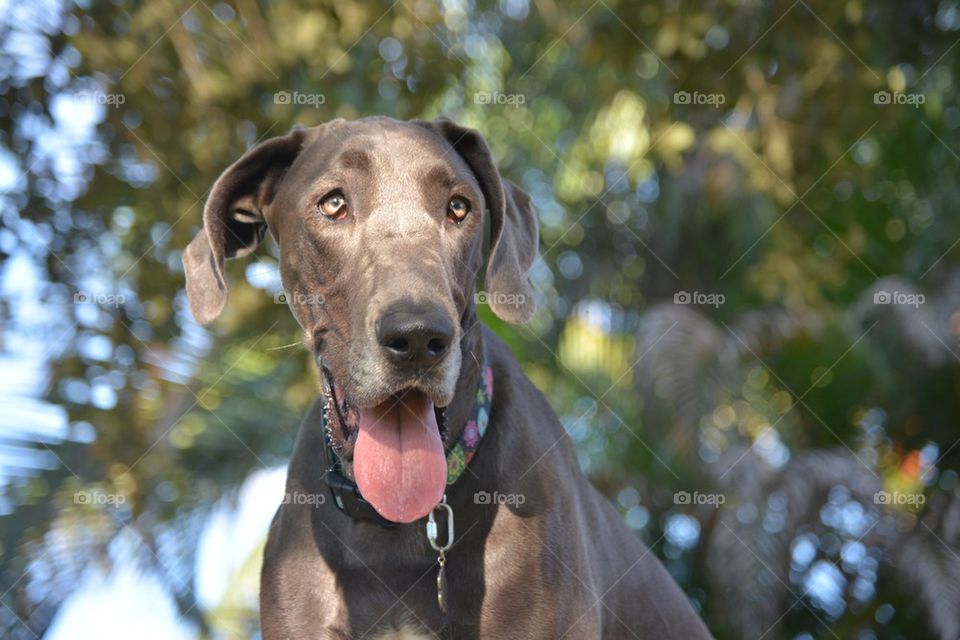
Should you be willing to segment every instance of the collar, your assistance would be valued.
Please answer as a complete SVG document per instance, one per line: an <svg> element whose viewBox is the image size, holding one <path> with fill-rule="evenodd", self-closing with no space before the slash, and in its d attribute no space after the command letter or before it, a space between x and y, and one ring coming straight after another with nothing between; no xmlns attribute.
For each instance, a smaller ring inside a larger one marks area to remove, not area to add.
<svg viewBox="0 0 960 640"><path fill-rule="evenodd" d="M483 360L473 408L460 437L452 446L447 447L446 457L448 470L447 486L453 485L463 474L475 454L480 442L488 427L493 393L493 373L488 361L485 345L482 349ZM339 510L354 519L370 521L385 527L393 527L397 525L382 516L363 498L358 486L344 475L342 461L333 446L327 424L327 408L321 414L321 428L324 434L324 446L328 467L324 479L330 490L335 504Z"/></svg>

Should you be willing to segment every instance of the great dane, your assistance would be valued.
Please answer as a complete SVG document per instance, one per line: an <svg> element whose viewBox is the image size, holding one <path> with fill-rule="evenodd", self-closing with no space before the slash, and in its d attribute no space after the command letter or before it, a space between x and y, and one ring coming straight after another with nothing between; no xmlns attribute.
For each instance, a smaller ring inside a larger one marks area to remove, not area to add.
<svg viewBox="0 0 960 640"><path fill-rule="evenodd" d="M391 638L596 639L600 638L695 639L710 637L685 595L612 506L582 475L569 437L544 398L527 377L505 344L477 321L477 304L486 304L502 320L518 324L531 318L535 298L526 277L538 250L538 224L527 193L501 177L482 135L445 119L407 122L375 117L298 129L255 146L225 171L214 184L204 210L203 227L183 255L192 315L202 324L215 320L227 303L225 259L249 254L269 231L280 247L282 288L320 370L321 393L301 426L289 468L285 499L272 522L264 556L260 595L262 631L265 640ZM482 293L474 293L483 267Z"/></svg>

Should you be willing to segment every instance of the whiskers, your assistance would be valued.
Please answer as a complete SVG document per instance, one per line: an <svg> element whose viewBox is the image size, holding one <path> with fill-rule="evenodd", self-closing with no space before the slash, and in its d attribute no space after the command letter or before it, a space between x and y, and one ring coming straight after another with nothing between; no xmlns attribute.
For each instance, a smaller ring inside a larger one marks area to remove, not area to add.
<svg viewBox="0 0 960 640"><path fill-rule="evenodd" d="M306 351L306 347L301 340L290 344L274 347L269 347L264 350L269 352L300 348Z"/></svg>

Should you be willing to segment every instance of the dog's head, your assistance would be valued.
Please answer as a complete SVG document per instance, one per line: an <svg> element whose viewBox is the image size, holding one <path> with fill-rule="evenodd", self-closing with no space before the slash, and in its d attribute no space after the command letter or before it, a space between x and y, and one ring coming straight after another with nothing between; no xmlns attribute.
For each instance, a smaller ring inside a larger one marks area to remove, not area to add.
<svg viewBox="0 0 960 640"><path fill-rule="evenodd" d="M452 401L462 361L461 339L475 325L474 291L482 260L485 225L490 231L483 289L491 309L506 322L524 322L532 314L534 301L526 278L537 249L537 223L527 195L500 176L486 142L478 133L445 120L401 122L383 117L354 121L336 121L269 140L250 150L220 176L214 185L204 211L204 227L185 251L184 262L190 307L198 322L209 323L221 313L227 300L224 260L250 253L269 231L281 246L281 276L287 300L323 370L327 388L346 432L365 431L364 424L397 423L396 434L370 431L380 465L394 451L390 439L404 429L404 415L424 421L434 407L444 407ZM401 466L419 463L411 456L393 461ZM362 474L358 451L354 458L359 484Z"/></svg>

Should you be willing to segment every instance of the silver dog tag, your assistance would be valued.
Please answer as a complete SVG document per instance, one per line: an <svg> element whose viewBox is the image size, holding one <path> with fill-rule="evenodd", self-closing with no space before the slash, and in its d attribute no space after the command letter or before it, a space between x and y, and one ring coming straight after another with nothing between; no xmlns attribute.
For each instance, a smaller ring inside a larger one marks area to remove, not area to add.
<svg viewBox="0 0 960 640"><path fill-rule="evenodd" d="M446 502L445 494L439 504L430 512L426 526L426 534L431 547L438 552L438 562L439 568L436 582L437 586L437 595L438 605L442 612L447 613L445 566L445 553L453 546L455 532L453 510ZM441 545L438 541L438 527L433 512L441 509L445 510L447 517L447 540Z"/></svg>

